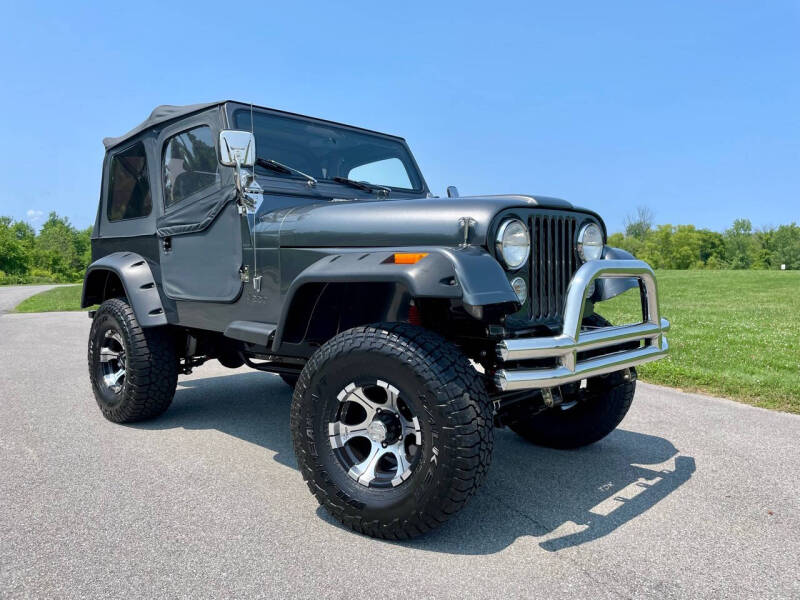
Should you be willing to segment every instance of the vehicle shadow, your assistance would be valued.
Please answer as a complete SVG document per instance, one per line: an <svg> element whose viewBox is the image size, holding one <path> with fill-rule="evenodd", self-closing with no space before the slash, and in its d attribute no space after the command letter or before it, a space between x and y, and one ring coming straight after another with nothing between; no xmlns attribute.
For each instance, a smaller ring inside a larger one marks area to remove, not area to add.
<svg viewBox="0 0 800 600"><path fill-rule="evenodd" d="M541 549L556 551L580 545L605 536L643 514L686 482L696 470L694 459L679 452L670 441L660 437L619 429L601 441L586 448L563 451L534 446L506 429L496 431L494 457L488 480L460 514L441 528L415 540L396 543L429 551L462 554L486 554L501 551L523 535L537 537ZM290 389L275 375L252 372L181 381L172 407L159 420L135 425L141 429L215 429L272 451L280 464L296 469L289 427ZM320 508L317 512L321 518L334 526L341 526Z"/></svg>
<svg viewBox="0 0 800 600"><path fill-rule="evenodd" d="M168 411L156 420L133 424L136 428L157 430L176 428L204 430L214 429L243 440L263 447L275 453L274 461L297 470L289 427L289 413L292 391L277 375L254 371L242 373L197 379L180 379L173 402Z"/></svg>

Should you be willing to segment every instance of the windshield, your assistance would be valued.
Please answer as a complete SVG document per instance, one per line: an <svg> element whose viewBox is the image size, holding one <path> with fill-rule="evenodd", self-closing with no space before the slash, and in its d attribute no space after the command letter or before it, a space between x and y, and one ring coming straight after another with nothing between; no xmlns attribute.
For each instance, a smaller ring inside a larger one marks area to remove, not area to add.
<svg viewBox="0 0 800 600"><path fill-rule="evenodd" d="M257 156L262 159L288 165L321 181L334 182L337 177L386 187L403 191L418 192L423 190L422 180L404 144L399 141L377 135L355 131L328 123L317 123L301 119L267 113L254 110L252 128L256 137ZM234 126L238 129L251 131L251 112L249 108L236 110L233 115ZM274 170L268 175L282 177L298 177L293 173Z"/></svg>

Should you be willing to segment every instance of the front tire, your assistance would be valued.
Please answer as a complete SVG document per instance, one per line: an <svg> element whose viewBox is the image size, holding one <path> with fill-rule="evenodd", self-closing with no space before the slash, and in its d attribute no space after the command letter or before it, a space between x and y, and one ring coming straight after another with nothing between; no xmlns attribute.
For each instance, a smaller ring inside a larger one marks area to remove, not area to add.
<svg viewBox="0 0 800 600"><path fill-rule="evenodd" d="M330 514L354 531L375 537L393 539L411 538L438 526L462 508L483 481L490 463L493 440L491 404L481 377L458 349L436 334L407 324L397 323L354 328L332 338L313 355L302 372L294 393L291 412L291 427L299 468L311 491Z"/></svg>
<svg viewBox="0 0 800 600"><path fill-rule="evenodd" d="M165 412L171 403L176 389L178 374L178 360L169 331L163 327L142 329L130 305L123 299L115 298L103 302L95 314L89 335L88 362L91 383L97 403L106 419L116 423L128 423L154 418Z"/></svg>
<svg viewBox="0 0 800 600"><path fill-rule="evenodd" d="M596 442L610 434L625 417L630 407L635 393L636 381L636 371L632 369L588 379L586 389L581 399L564 398L564 403L532 416L527 416L508 424L512 430L534 444L559 449L570 449L584 446Z"/></svg>

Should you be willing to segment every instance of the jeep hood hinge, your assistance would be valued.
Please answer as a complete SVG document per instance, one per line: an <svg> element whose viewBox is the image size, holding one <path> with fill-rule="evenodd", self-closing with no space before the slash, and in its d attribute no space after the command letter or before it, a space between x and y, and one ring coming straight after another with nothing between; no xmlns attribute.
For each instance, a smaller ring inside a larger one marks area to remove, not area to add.
<svg viewBox="0 0 800 600"><path fill-rule="evenodd" d="M465 247L469 246L469 237L470 227L471 227L477 224L477 222L475 219L468 216L464 216L466 217L461 217L458 221L459 226L463 228L463 237L462 242L458 245L461 247Z"/></svg>

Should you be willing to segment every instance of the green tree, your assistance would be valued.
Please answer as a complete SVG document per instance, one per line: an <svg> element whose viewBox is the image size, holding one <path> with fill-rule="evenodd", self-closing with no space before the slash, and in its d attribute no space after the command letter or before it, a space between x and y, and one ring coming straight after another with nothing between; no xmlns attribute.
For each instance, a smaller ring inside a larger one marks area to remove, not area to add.
<svg viewBox="0 0 800 600"><path fill-rule="evenodd" d="M654 217L652 210L645 206L638 206L634 215L628 215L625 220L625 233L626 237L630 237L641 241L645 240L652 229L653 225Z"/></svg>
<svg viewBox="0 0 800 600"><path fill-rule="evenodd" d="M607 241L608 245L620 248L629 252L635 256L639 256L643 245L643 242L635 238L627 236L621 232L610 235Z"/></svg>
<svg viewBox="0 0 800 600"><path fill-rule="evenodd" d="M68 218L58 216L56 212L51 212L36 238L33 255L33 262L35 267L50 272L55 275L57 279L66 281L79 279L87 264L87 259L88 240L85 232L79 232L70 223Z"/></svg>
<svg viewBox="0 0 800 600"><path fill-rule="evenodd" d="M673 256L674 252L673 239L674 230L673 226L669 224L659 226L648 234L640 252L640 258L646 261L655 268L664 269L675 268Z"/></svg>
<svg viewBox="0 0 800 600"><path fill-rule="evenodd" d="M19 239L16 232L16 225L9 217L0 217L0 271L9 275L22 276L28 273L29 254L25 246L24 241Z"/></svg>
<svg viewBox="0 0 800 600"><path fill-rule="evenodd" d="M725 267L724 259L725 253L725 242L722 234L706 229L701 229L696 231L700 241L699 255L699 259L702 265L708 268L714 268L716 269Z"/></svg>
<svg viewBox="0 0 800 600"><path fill-rule="evenodd" d="M31 225L23 221L15 221L9 217L0 217L0 283L52 282L72 282L82 278L91 256L91 239L92 226L80 231L76 229L67 218L51 212L38 234Z"/></svg>
<svg viewBox="0 0 800 600"><path fill-rule="evenodd" d="M787 269L800 269L800 227L795 222L788 225L782 225L770 232L771 234L767 243L769 258L769 263L771 268L780 268L781 264L785 264Z"/></svg>
<svg viewBox="0 0 800 600"><path fill-rule="evenodd" d="M31 225L23 221L15 221L11 228L16 238L28 248L32 248L35 241L36 232Z"/></svg>
<svg viewBox="0 0 800 600"><path fill-rule="evenodd" d="M731 228L727 229L723 235L725 244L725 259L732 269L746 269L765 266L762 260L760 252L761 247L759 242L753 234L751 222L747 219L737 219Z"/></svg>

